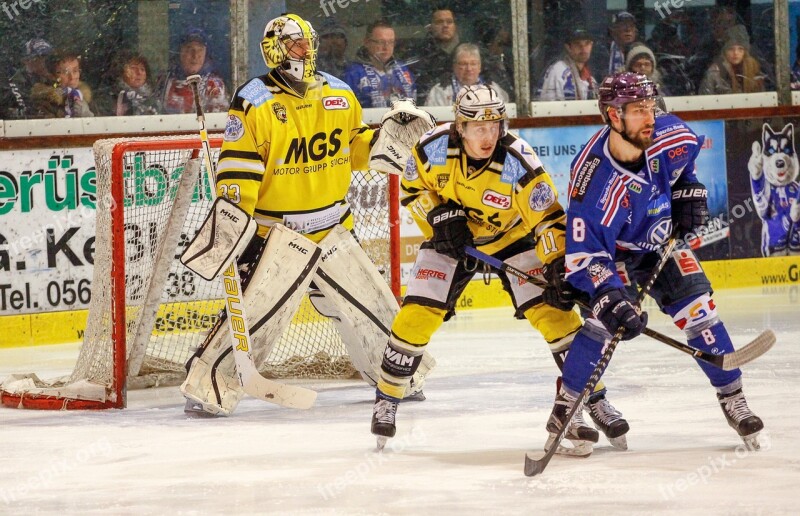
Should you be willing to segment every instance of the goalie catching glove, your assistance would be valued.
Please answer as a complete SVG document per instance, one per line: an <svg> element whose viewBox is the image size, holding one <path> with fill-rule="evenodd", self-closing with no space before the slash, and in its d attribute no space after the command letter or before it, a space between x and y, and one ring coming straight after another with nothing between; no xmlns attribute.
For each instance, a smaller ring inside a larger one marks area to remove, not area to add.
<svg viewBox="0 0 800 516"><path fill-rule="evenodd" d="M418 108L412 99L402 99L392 102L392 108L382 117L381 126L377 138L371 150L369 165L371 169L386 173L401 174L404 170L412 149L422 135L435 127L436 122L433 116L428 112Z"/></svg>

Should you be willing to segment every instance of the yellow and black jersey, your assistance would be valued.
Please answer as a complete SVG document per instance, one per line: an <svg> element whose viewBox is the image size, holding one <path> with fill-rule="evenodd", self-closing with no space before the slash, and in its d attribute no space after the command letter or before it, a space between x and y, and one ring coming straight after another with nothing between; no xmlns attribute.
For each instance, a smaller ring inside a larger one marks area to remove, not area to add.
<svg viewBox="0 0 800 516"><path fill-rule="evenodd" d="M337 222L352 229L352 215L345 199L351 180L351 170L367 170L372 132L362 120L362 109L349 86L329 74L319 74L319 81L301 97L289 87L280 75L274 72L252 79L237 90L231 103L217 170L217 194L227 197L253 216L260 226L258 234L265 235L270 225L280 222L318 243Z"/></svg>
<svg viewBox="0 0 800 516"><path fill-rule="evenodd" d="M414 148L403 175L402 185L404 206L410 211L426 238L431 236L432 230L426 218L431 209L451 199L463 206L469 220L468 224L476 245L490 255L529 235L533 235L536 243L536 252L542 263L548 263L565 252L565 213L558 202L555 188L537 155L525 141L510 133L501 138L492 156L479 168L472 171L452 123L440 126L425 134Z"/></svg>

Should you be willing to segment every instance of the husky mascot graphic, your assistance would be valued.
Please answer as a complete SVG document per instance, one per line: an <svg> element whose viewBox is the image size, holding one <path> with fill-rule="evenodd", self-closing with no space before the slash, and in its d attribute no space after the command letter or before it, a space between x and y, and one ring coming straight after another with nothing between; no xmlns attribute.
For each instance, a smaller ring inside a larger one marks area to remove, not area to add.
<svg viewBox="0 0 800 516"><path fill-rule="evenodd" d="M762 142L753 142L751 155L748 165L751 181L752 196L758 216L762 221L762 233L761 250L763 256L790 254L800 254L800 204L798 198L800 187L797 180L800 169L794 143L794 128L792 123L785 125L778 133L765 123L762 129Z"/></svg>

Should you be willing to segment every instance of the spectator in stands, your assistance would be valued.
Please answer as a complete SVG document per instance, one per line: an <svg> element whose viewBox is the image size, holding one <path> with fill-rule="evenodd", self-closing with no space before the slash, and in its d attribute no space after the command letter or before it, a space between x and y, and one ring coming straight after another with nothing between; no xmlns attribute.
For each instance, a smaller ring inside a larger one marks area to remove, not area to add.
<svg viewBox="0 0 800 516"><path fill-rule="evenodd" d="M425 98L431 87L448 76L452 61L452 54L460 41L454 13L449 7L434 7L426 38L409 52L412 72L416 78L417 91L420 98Z"/></svg>
<svg viewBox="0 0 800 516"><path fill-rule="evenodd" d="M750 48L750 42L748 33L743 25L737 25L728 30L724 46L720 56L709 68L699 89L699 94L708 95L735 93L748 93L764 91L764 78L758 61L749 54Z"/></svg>
<svg viewBox="0 0 800 516"><path fill-rule="evenodd" d="M38 117L45 118L77 118L94 117L95 114L91 106L93 98L92 91L88 84L80 80L81 74L81 64L80 57L73 53L63 53L52 57L50 69L55 78L55 84L38 83L33 86L31 93L32 104Z"/></svg>
<svg viewBox="0 0 800 516"><path fill-rule="evenodd" d="M117 116L138 115L151 115L159 113L158 96L155 92L151 80L151 74L147 59L139 54L124 54L118 58L121 66L114 92L114 112Z"/></svg>
<svg viewBox="0 0 800 516"><path fill-rule="evenodd" d="M609 34L611 38L611 42L609 50L608 75L612 75L619 72L625 71L626 65L626 53L629 46L636 41L638 33L635 17L630 12L622 11L612 16L611 23L609 27Z"/></svg>
<svg viewBox="0 0 800 516"><path fill-rule="evenodd" d="M657 61L654 54L651 49L641 42L636 42L629 47L625 63L625 70L645 75L649 79L655 83L661 96L671 95L663 84L662 76L657 67Z"/></svg>
<svg viewBox="0 0 800 516"><path fill-rule="evenodd" d="M711 65L720 55L726 42L728 31L737 24L737 14L734 8L730 6L717 6L709 10L709 29L705 33L698 46L691 54L692 58L688 72L695 85L699 85Z"/></svg>
<svg viewBox="0 0 800 516"><path fill-rule="evenodd" d="M36 116L31 95L34 85L41 84L52 87L54 83L54 78L48 66L47 58L54 52L52 46L42 38L35 38L26 42L22 62L23 66L10 76L3 99L4 111L0 116L10 119L25 119Z"/></svg>
<svg viewBox="0 0 800 516"><path fill-rule="evenodd" d="M800 90L800 40L795 50L796 58L791 70L791 90Z"/></svg>
<svg viewBox="0 0 800 516"><path fill-rule="evenodd" d="M328 73L338 78L342 78L344 73L345 65L345 54L348 43L345 30L333 17L325 19L320 26L319 35L319 49L317 59L317 70Z"/></svg>
<svg viewBox="0 0 800 516"><path fill-rule="evenodd" d="M543 81L540 98L545 101L568 100L583 100L596 98L598 85L589 68L588 63L591 56L594 38L588 31L582 28L577 28L572 31L564 45L564 51L561 59L552 64L546 71Z"/></svg>
<svg viewBox="0 0 800 516"><path fill-rule="evenodd" d="M514 91L513 68L512 40L510 30L496 17L486 17L474 21L474 29L478 42L482 59L481 64L481 72L487 81L492 81L504 89L512 96Z"/></svg>
<svg viewBox="0 0 800 516"><path fill-rule="evenodd" d="M183 35L180 43L179 60L161 81L163 94L163 111L169 114L194 113L193 96L191 87L186 81L186 77L196 74L202 76L198 88L204 112L227 112L229 101L224 81L216 71L208 51L208 38L204 31L196 28L191 28Z"/></svg>
<svg viewBox="0 0 800 516"><path fill-rule="evenodd" d="M363 45L357 52L355 61L348 64L345 68L343 79L353 90L363 108L391 106L392 101L402 98L410 98L416 100L417 93L414 78L408 67L394 57L395 32L391 24L385 20L379 20L368 25Z"/></svg>
<svg viewBox="0 0 800 516"><path fill-rule="evenodd" d="M504 102L509 102L509 95L495 81L484 81L481 75L481 54L478 46L470 43L461 43L454 51L452 68L453 72L448 81L435 84L428 94L425 106L452 106L457 93L464 86L471 86L481 84L486 84L495 90Z"/></svg>

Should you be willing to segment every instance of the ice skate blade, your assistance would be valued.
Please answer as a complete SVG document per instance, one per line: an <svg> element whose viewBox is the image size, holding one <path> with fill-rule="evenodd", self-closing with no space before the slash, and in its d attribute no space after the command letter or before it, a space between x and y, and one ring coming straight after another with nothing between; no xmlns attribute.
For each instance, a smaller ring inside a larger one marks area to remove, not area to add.
<svg viewBox="0 0 800 516"><path fill-rule="evenodd" d="M741 437L748 450L758 451L762 448L758 439L759 432L755 433L747 436L741 436Z"/></svg>
<svg viewBox="0 0 800 516"><path fill-rule="evenodd" d="M612 438L608 437L607 439L613 448L623 451L627 451L628 447L626 437L627 436L623 435L618 437Z"/></svg>
<svg viewBox="0 0 800 516"><path fill-rule="evenodd" d="M559 455L573 457L580 457L582 458L590 456L593 450L593 444L591 441L567 439L565 440L572 443L572 447L567 447L562 444L558 446L555 453ZM548 439L544 447L545 452L549 451L555 440L556 436L551 434Z"/></svg>
<svg viewBox="0 0 800 516"><path fill-rule="evenodd" d="M209 419L221 417L225 417L225 414L220 412L216 413L205 410L203 404L193 400L187 399L184 408L184 412L185 416L194 419Z"/></svg>
<svg viewBox="0 0 800 516"><path fill-rule="evenodd" d="M377 451L379 452L383 451L384 448L388 441L388 437L382 436L378 436L376 439Z"/></svg>

